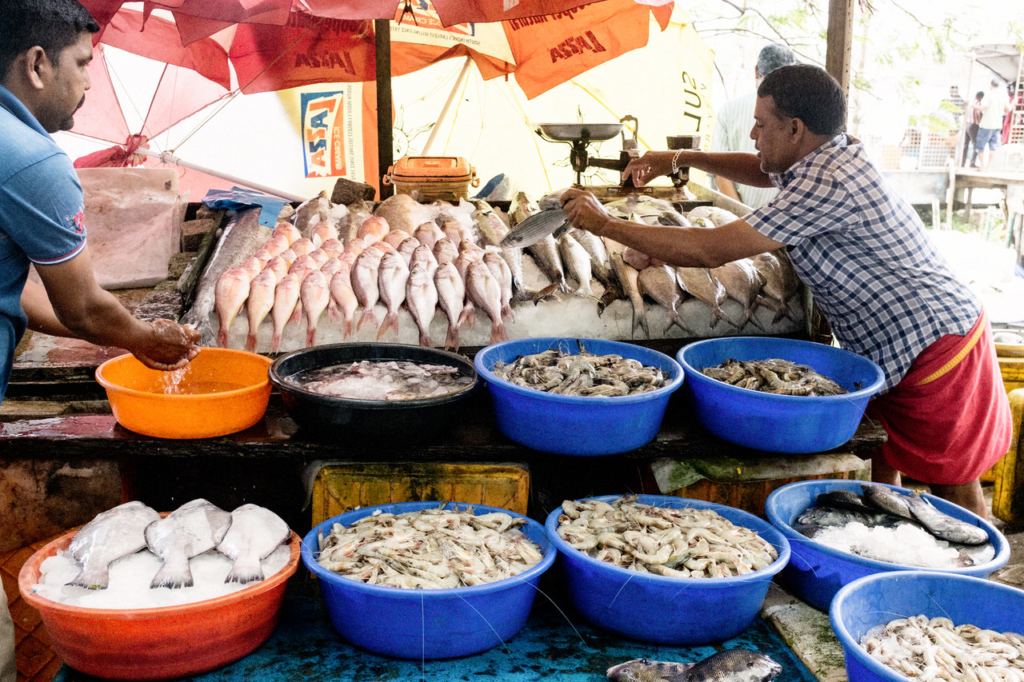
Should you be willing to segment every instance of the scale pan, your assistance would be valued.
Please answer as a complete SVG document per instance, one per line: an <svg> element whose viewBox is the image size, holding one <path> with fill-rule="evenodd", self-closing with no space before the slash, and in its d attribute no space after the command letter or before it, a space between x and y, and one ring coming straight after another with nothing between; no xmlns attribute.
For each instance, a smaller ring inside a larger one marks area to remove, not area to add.
<svg viewBox="0 0 1024 682"><path fill-rule="evenodd" d="M623 123L606 123L598 124L576 123L545 123L536 125L536 132L542 137L550 141L561 142L572 142L580 140L591 141L603 141L611 139L620 133L623 127Z"/></svg>

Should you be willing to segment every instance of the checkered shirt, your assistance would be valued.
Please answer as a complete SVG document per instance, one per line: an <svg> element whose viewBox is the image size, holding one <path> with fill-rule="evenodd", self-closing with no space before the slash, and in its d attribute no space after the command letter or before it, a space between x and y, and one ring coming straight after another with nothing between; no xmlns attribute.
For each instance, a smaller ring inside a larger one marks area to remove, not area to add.
<svg viewBox="0 0 1024 682"><path fill-rule="evenodd" d="M877 363L886 374L885 393L898 383L922 351L945 334L966 335L980 316L980 301L955 275L931 242L920 219L907 201L891 190L858 141L840 133L781 174L771 174L771 180L781 191L777 198L743 219L763 234L786 245L795 270L816 299L842 346Z"/></svg>

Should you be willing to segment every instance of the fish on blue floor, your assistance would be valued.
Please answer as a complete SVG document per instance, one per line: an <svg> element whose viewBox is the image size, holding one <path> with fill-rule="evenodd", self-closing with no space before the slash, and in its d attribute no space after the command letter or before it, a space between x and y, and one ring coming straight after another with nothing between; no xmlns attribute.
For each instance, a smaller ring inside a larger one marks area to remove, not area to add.
<svg viewBox="0 0 1024 682"><path fill-rule="evenodd" d="M783 672L782 666L769 657L758 652L747 649L730 649L715 654L697 663L680 663L653 661L642 659L636 659L614 666L607 671L607 677L615 682L769 682Z"/></svg>

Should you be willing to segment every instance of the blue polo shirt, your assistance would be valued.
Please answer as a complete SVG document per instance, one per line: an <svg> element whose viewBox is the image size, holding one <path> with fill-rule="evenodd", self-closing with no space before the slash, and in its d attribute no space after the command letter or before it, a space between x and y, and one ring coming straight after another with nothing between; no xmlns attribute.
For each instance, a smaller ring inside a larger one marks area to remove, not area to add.
<svg viewBox="0 0 1024 682"><path fill-rule="evenodd" d="M12 369L14 350L26 329L27 319L20 303L30 263L53 265L65 262L77 256L86 244L86 233L83 218L83 192L71 161L23 104L7 89L0 85L0 401L5 393Z"/></svg>

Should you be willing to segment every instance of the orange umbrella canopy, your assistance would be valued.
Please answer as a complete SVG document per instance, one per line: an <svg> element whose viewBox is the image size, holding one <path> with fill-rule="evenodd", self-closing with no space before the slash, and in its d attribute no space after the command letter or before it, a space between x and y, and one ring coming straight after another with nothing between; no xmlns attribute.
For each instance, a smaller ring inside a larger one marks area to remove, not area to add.
<svg viewBox="0 0 1024 682"><path fill-rule="evenodd" d="M444 59L469 55L487 79L512 74L529 99L621 54L646 45L652 13L664 31L672 12L673 0L620 0L582 1L522 0L506 11L507 0L407 0L302 0L167 0L143 3L142 12L121 6L121 0L83 0L104 28L96 40L147 57L192 69L220 83L230 63L243 93L266 92L314 83L371 81L376 78L375 38L372 19L392 19L391 75L403 75ZM175 22L160 22L151 31L152 9L170 9ZM193 49L212 42L224 49ZM183 63L182 50L190 50L188 63Z"/></svg>

